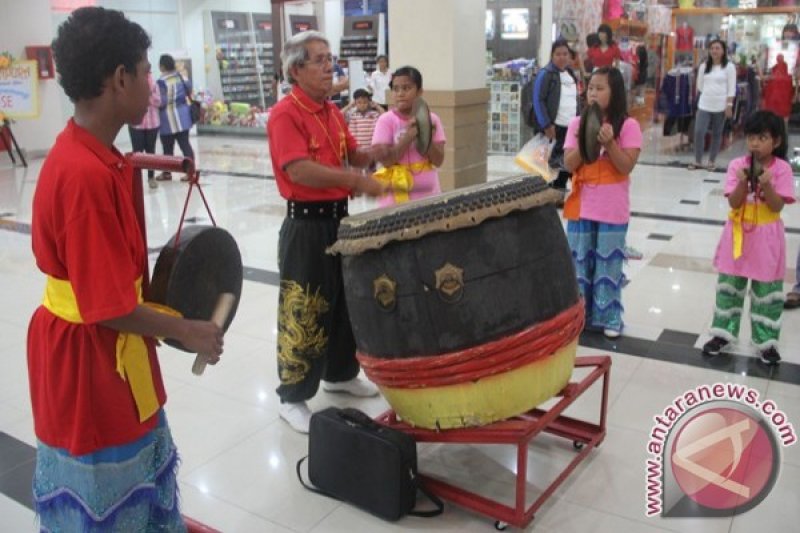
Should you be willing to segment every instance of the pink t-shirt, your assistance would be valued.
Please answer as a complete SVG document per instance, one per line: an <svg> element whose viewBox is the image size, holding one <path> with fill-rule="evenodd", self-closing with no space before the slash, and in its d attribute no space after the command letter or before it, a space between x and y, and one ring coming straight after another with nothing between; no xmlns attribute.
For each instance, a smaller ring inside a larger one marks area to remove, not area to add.
<svg viewBox="0 0 800 533"><path fill-rule="evenodd" d="M733 246L732 221L727 219L715 254L714 265L718 272L768 282L784 279L786 261L785 254L785 237L783 220L779 220L766 224L750 225L745 222L743 241L742 254L737 260L733 259ZM786 204L795 203L794 180L791 166L784 160L775 157L769 168L773 175L772 184L777 194L783 198ZM742 156L729 163L724 191L726 196L732 193L738 182L736 174L739 169L749 168L750 156ZM755 194L749 193L746 201L751 204L755 202Z"/></svg>
<svg viewBox="0 0 800 533"><path fill-rule="evenodd" d="M372 145L388 145L393 146L398 143L404 134L411 119L403 116L394 109L378 117L372 137ZM410 200L418 199L441 193L437 169L414 174L414 183L409 195ZM416 143L411 143L410 147L397 163L407 165L428 159L419 154L416 148ZM446 140L443 127L439 118L435 113L431 112L431 121L434 127L432 138L432 143L444 143ZM391 192L380 199L379 205L383 207L396 204Z"/></svg>
<svg viewBox="0 0 800 533"><path fill-rule="evenodd" d="M612 224L626 224L630 217L630 202L629 195L630 179L617 183L600 185L584 184L581 189L580 208L580 218L583 219ZM642 140L642 134L638 121L629 117L624 122L617 142L622 149L641 148ZM580 125L580 116L570 119L564 143L564 150L579 148L577 137ZM600 158L607 158L607 155L602 148Z"/></svg>

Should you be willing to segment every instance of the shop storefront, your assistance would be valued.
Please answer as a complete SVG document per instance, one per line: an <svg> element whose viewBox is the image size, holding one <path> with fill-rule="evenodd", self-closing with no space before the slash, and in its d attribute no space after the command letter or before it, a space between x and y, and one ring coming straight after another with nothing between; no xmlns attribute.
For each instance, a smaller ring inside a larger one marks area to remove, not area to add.
<svg viewBox="0 0 800 533"><path fill-rule="evenodd" d="M366 86L366 78L376 67L376 57L387 52L387 0L358 0L338 2L284 1L273 0L262 13L224 10L207 10L203 12L203 26L206 82L203 98L207 112L198 127L198 133L249 134L263 136L270 107L288 91L288 85L283 79L280 63L280 50L283 40L296 33L307 30L321 30L331 41L331 46L342 72L350 81L349 90L342 93L345 102L350 92Z"/></svg>
<svg viewBox="0 0 800 533"><path fill-rule="evenodd" d="M685 166L694 159L694 118L697 107L696 77L698 68L707 61L709 43L718 37L728 44L729 60L737 66L737 82L734 114L725 124L721 152L715 167L724 168L729 160L745 151L742 129L745 118L753 111L764 107L764 98L769 95L773 68L780 54L794 76L791 99L795 100L794 113L789 118L790 134L797 135L800 124L797 101L797 34L784 30L796 28L800 10L796 2L703 0L689 1L654 0L633 2L605 1L600 10L582 9L586 2L568 0L555 13L558 28L570 22L586 31L594 31L601 22L610 25L623 56L620 67L647 71L633 87L628 101L630 114L639 120L647 140L638 161L645 163ZM641 48L640 53L625 57L625 50ZM586 43L579 43L584 54ZM795 168L800 167L800 160L796 160Z"/></svg>
<svg viewBox="0 0 800 533"><path fill-rule="evenodd" d="M542 29L541 0L488 0L485 23L487 77L491 93L488 113L487 144L489 153L502 154L516 154L533 133L524 123L522 116L522 90L525 84L536 72Z"/></svg>

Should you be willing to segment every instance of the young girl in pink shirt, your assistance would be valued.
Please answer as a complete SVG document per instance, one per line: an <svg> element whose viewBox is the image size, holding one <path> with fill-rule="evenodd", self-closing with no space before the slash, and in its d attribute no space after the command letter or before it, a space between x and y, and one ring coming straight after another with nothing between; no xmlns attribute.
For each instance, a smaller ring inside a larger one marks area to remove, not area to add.
<svg viewBox="0 0 800 533"><path fill-rule="evenodd" d="M768 365L778 364L781 358L777 350L783 304L783 282L785 271L785 234L780 212L785 204L794 202L794 181L791 167L785 159L789 149L783 120L770 111L759 111L750 116L745 123L744 129L749 155L734 159L728 166L725 190L731 209L715 254L714 265L719 274L711 333L713 337L703 347L704 355L718 355L724 347L737 338L748 281L752 279L750 313L753 343L758 348L761 360ZM753 184L749 177L753 157L762 171Z"/></svg>
<svg viewBox="0 0 800 533"><path fill-rule="evenodd" d="M602 147L599 159L592 163L584 163L578 145L578 134L582 117L574 117L569 123L564 145L564 163L567 171L573 172L573 188L565 203L564 215L567 220L567 237L572 252L580 289L585 302L587 328L602 330L608 338L617 338L623 329L621 291L625 279L622 268L625 257L625 241L630 213L629 188L629 175L636 163L640 152L642 137L638 122L627 115L624 81L619 69L611 67L602 67L593 73L588 86L587 97L589 105L596 103L603 114L603 124L596 138Z"/></svg>
<svg viewBox="0 0 800 533"><path fill-rule="evenodd" d="M421 73L415 67L405 66L396 70L393 74L390 86L394 99L394 108L379 117L373 133L372 144L384 147L386 155L378 161L385 167L376 173L376 177L389 182L390 192L380 200L379 205L383 207L437 194L441 192L437 169L444 161L445 134L439 117L434 112L430 113L432 128L432 140L426 153L420 155L415 142L419 133L416 120L413 115L415 101L423 94Z"/></svg>

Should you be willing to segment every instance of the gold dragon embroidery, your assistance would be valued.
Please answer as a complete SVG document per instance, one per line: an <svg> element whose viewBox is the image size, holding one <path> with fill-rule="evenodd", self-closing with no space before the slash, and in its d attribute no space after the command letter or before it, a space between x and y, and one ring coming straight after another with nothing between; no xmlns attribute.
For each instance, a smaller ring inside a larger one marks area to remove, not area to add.
<svg viewBox="0 0 800 533"><path fill-rule="evenodd" d="M329 310L329 304L319 292L319 288L312 294L309 286L304 289L297 281L281 281L281 304L279 308L278 331L278 356L281 382L285 384L293 384L301 382L310 369L309 359L321 356L329 340L323 328L319 327L319 316Z"/></svg>

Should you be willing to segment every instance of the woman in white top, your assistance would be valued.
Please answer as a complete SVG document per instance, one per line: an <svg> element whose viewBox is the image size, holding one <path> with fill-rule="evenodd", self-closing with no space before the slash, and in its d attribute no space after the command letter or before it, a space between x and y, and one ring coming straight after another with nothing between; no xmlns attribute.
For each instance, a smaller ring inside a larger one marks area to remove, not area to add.
<svg viewBox="0 0 800 533"><path fill-rule="evenodd" d="M388 57L384 55L379 55L376 60L378 68L370 75L367 83L368 88L372 95L372 100L383 108L384 112L388 110L386 99L386 92L389 88L392 76L388 69Z"/></svg>
<svg viewBox="0 0 800 533"><path fill-rule="evenodd" d="M715 160L720 148L724 124L726 119L732 116L734 98L736 90L736 70L734 64L728 61L726 43L718 38L710 42L709 51L709 56L705 64L698 68L697 89L700 94L697 113L695 119L695 132L694 141L695 163L687 165L690 171L702 166L702 159L705 135L711 124L712 134L709 158L709 162L706 168L712 172L715 168Z"/></svg>

